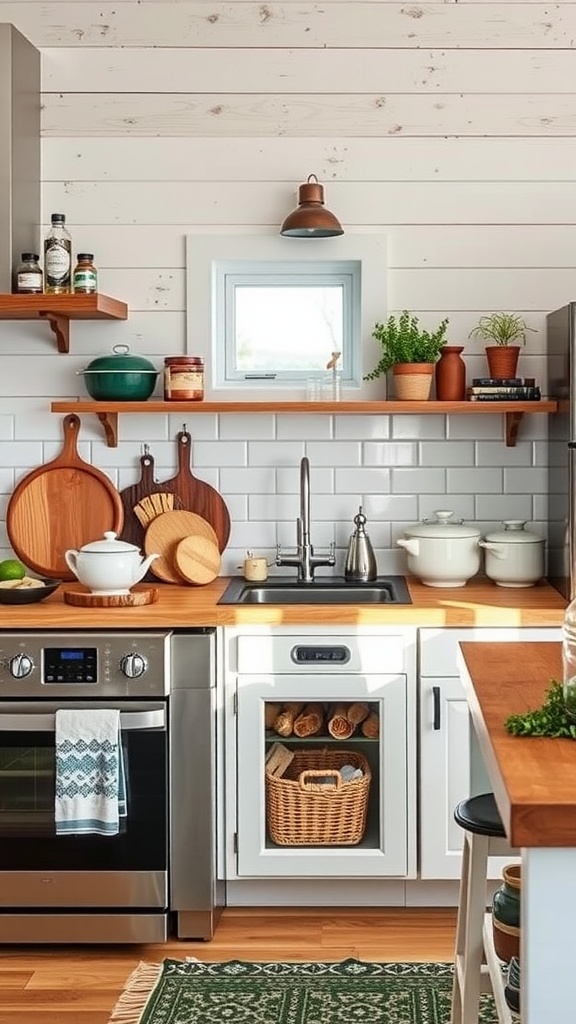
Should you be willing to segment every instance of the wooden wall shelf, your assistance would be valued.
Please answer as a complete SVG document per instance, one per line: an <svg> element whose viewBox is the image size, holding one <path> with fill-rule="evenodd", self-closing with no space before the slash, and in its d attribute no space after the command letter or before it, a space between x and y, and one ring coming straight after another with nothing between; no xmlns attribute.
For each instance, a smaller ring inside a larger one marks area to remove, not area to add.
<svg viewBox="0 0 576 1024"><path fill-rule="evenodd" d="M0 320L19 320L42 319L47 320L56 337L59 353L69 353L69 320L90 320L103 319L126 320L128 315L128 308L126 303L100 293L85 295L71 293L63 295L35 294L0 294Z"/></svg>
<svg viewBox="0 0 576 1024"><path fill-rule="evenodd" d="M170 402L151 399L143 402L114 402L83 400L53 401L50 410L57 413L94 413L103 425L108 447L116 447L118 443L118 415L131 413L170 414L175 415L205 413L256 413L260 412L314 414L355 414L390 415L413 414L423 415L436 414L452 414L484 415L505 414L506 446L515 447L519 426L525 413L537 413L546 414L556 412L558 404L555 400L496 402L389 401L377 402L348 401L338 402L276 402L272 401L244 402L231 401L205 402Z"/></svg>

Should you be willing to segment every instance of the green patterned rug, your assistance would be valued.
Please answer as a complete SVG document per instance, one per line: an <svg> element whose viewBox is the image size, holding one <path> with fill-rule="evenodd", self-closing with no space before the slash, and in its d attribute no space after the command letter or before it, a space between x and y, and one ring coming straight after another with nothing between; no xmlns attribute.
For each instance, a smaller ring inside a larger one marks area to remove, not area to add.
<svg viewBox="0 0 576 1024"><path fill-rule="evenodd" d="M167 959L161 964L140 964L130 977L108 1024L449 1024L453 968L451 964L419 963L396 963L380 964L349 959L334 963L254 963L235 960L222 963L207 963ZM491 997L483 996L479 1024L497 1024L497 1014Z"/></svg>

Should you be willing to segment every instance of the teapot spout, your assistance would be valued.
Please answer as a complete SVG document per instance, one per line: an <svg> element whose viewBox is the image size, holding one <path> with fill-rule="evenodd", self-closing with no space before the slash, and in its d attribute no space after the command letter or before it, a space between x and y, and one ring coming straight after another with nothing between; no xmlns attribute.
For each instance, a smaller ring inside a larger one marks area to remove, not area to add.
<svg viewBox="0 0 576 1024"><path fill-rule="evenodd" d="M159 553L153 553L143 560L138 568L137 575L133 582L135 584L141 581L144 576L148 570L153 561L159 557L160 557Z"/></svg>

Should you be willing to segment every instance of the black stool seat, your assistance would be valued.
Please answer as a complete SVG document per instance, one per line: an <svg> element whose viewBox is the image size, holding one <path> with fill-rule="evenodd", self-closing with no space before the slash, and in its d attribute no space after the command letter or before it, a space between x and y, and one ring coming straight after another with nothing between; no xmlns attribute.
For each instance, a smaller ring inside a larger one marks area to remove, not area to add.
<svg viewBox="0 0 576 1024"><path fill-rule="evenodd" d="M461 801L457 806L454 812L455 821L464 829L475 834L493 837L507 837L498 811L493 793L486 793Z"/></svg>

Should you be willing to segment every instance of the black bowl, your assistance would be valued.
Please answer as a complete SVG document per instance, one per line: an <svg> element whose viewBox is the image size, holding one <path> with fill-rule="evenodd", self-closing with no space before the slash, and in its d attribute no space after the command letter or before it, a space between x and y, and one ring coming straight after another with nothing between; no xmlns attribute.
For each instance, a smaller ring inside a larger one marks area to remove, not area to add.
<svg viewBox="0 0 576 1024"><path fill-rule="evenodd" d="M45 587L4 588L0 587L0 603L8 605L24 605L38 603L54 592L60 586L62 581L54 579L41 577L35 577L44 581Z"/></svg>

